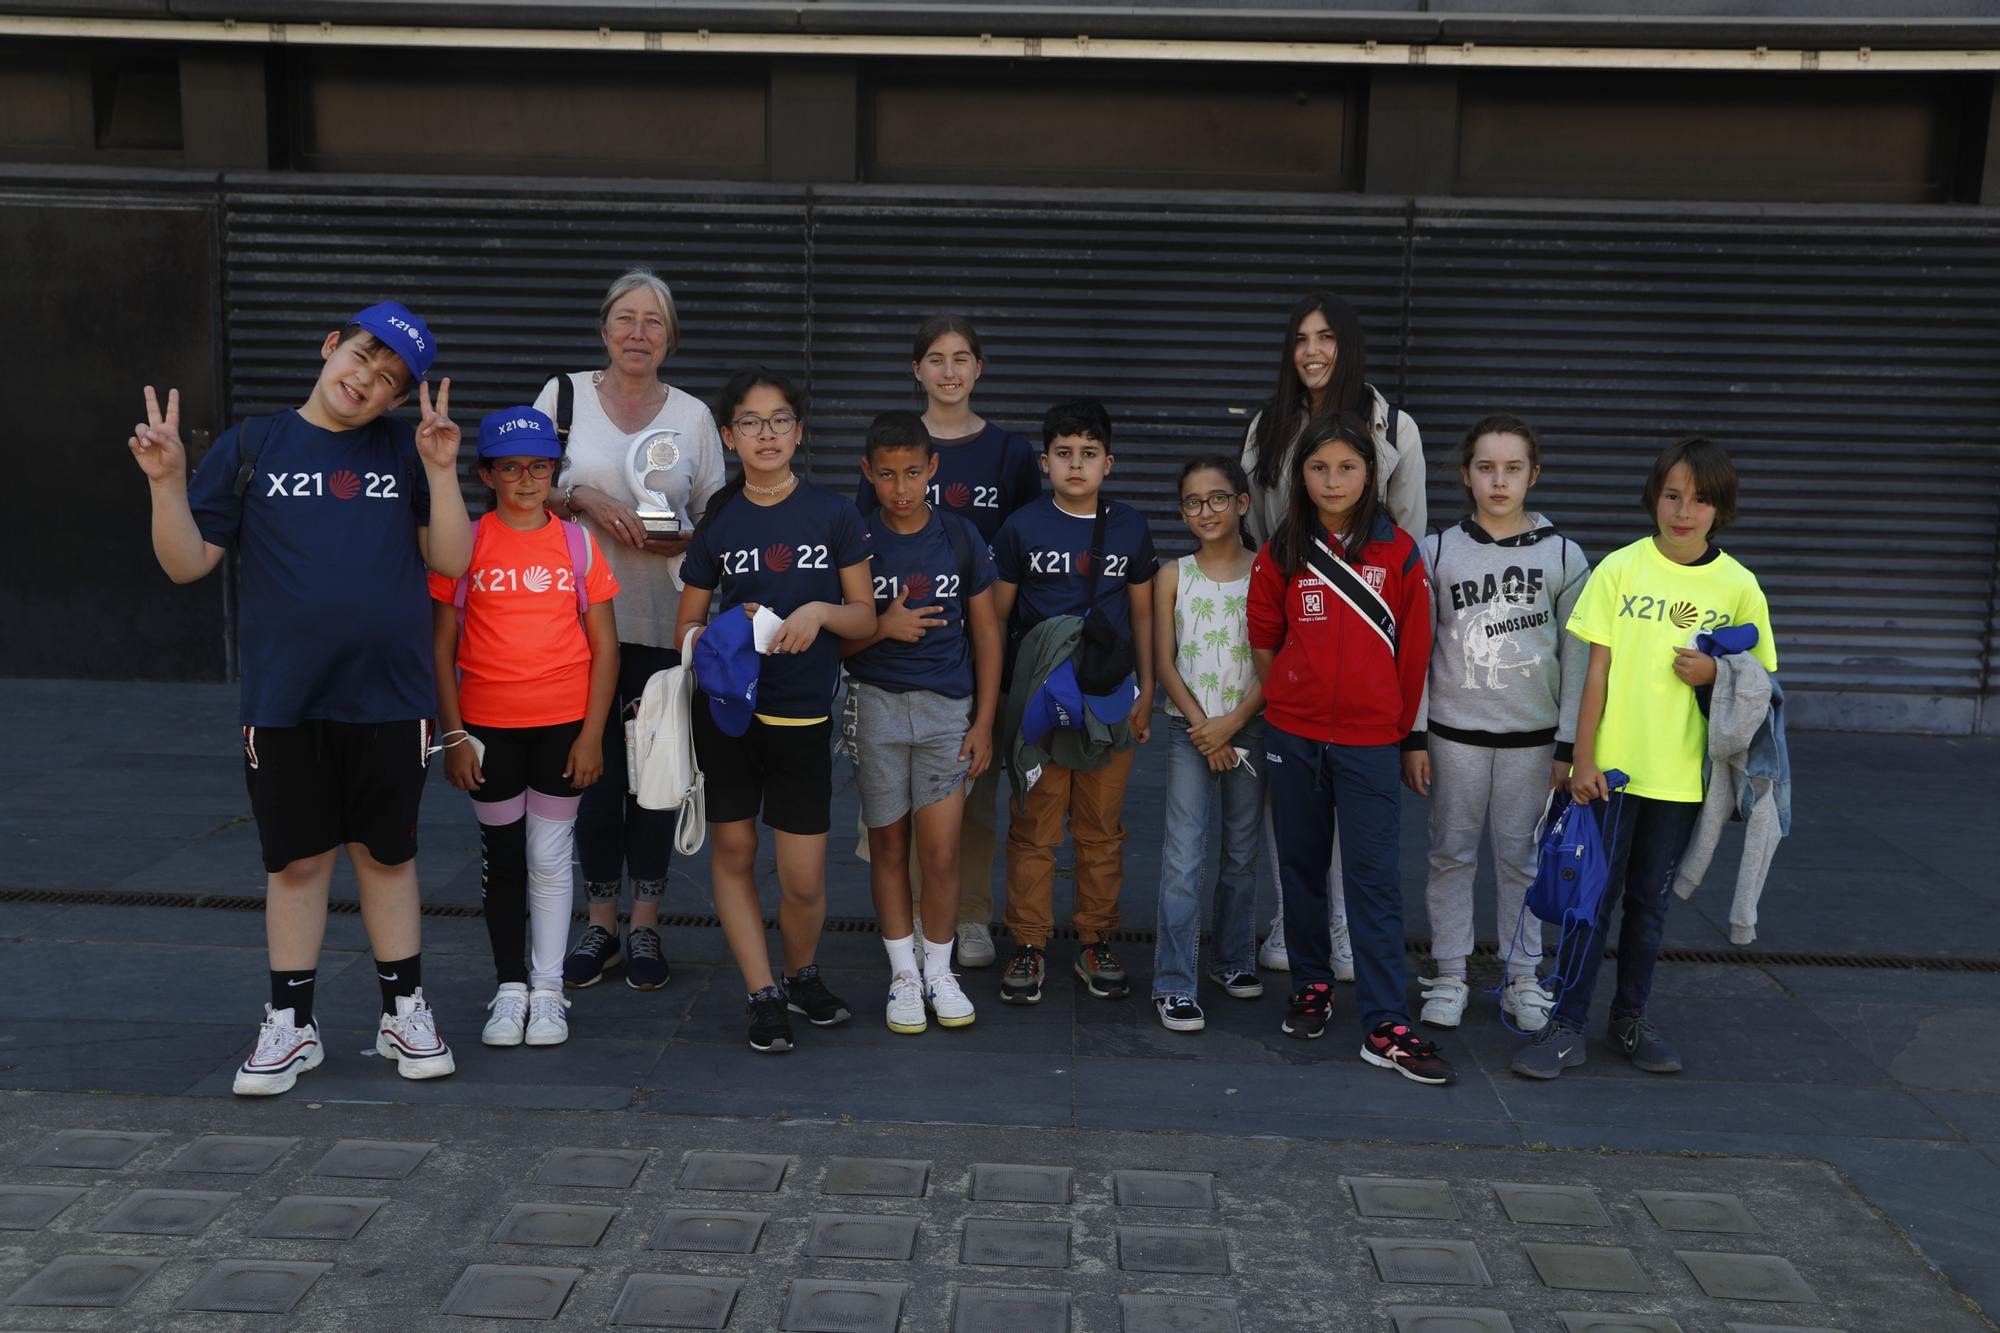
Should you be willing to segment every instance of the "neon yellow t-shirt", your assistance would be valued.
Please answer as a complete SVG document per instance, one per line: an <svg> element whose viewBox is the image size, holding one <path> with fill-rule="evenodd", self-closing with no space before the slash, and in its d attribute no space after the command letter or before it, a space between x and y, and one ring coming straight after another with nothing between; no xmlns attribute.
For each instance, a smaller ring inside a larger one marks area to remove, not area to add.
<svg viewBox="0 0 2000 1333"><path fill-rule="evenodd" d="M1692 646L1695 635L1731 624L1755 624L1760 636L1752 654L1769 672L1778 669L1767 601L1752 572L1724 551L1705 564L1680 565L1663 556L1650 535L1610 554L1596 566L1568 619L1567 630L1589 643L1609 647L1611 660L1604 711L1596 734L1594 760L1600 770L1620 769L1629 777L1631 794L1667 801L1701 802L1707 721L1698 708L1694 690L1673 674L1674 648Z"/></svg>

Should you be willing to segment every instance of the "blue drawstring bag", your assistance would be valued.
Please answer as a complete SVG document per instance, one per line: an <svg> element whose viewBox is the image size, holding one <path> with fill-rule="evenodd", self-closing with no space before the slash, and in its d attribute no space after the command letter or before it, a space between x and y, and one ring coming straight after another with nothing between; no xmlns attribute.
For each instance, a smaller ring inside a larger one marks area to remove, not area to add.
<svg viewBox="0 0 2000 1333"><path fill-rule="evenodd" d="M1609 879L1609 851L1604 842L1603 827L1615 830L1628 777L1615 768L1604 773L1610 793L1608 818L1602 828L1590 805L1577 804L1565 788L1552 791L1537 837L1538 862L1536 876L1528 887L1506 958L1511 959L1526 939L1528 915L1559 927L1560 935L1554 955L1558 969L1565 955L1581 960L1591 941ZM1574 979L1554 970L1542 983L1558 1005ZM1569 954L1572 932L1583 931L1581 947Z"/></svg>

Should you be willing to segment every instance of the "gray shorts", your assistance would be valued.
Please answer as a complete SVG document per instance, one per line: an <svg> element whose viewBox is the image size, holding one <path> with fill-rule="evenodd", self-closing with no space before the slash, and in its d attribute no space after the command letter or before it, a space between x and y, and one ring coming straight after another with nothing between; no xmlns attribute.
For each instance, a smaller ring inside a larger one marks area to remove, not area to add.
<svg viewBox="0 0 2000 1333"><path fill-rule="evenodd" d="M856 768L862 823L872 829L894 824L917 809L950 797L966 775L969 765L957 758L973 714L973 699L954 699L926 690L894 692L851 680L845 729Z"/></svg>

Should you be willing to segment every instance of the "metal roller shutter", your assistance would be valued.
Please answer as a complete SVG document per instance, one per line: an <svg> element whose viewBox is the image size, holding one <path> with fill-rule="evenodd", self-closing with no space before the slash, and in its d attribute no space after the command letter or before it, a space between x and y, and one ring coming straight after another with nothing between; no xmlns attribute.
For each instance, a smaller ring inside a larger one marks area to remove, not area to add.
<svg viewBox="0 0 2000 1333"><path fill-rule="evenodd" d="M1798 687L1974 696L1984 683L1999 485L2000 219L1968 211L1424 206L1416 215L1410 336L1411 411L1429 429L1433 506L1442 520L1462 502L1448 460L1458 434L1487 409L1518 410L1545 435L1545 478L1536 501L1597 555L1651 529L1636 500L1653 454L1681 434L1710 432L1730 447L1743 475L1743 519L1725 540L1757 572L1773 603L1787 681Z"/></svg>

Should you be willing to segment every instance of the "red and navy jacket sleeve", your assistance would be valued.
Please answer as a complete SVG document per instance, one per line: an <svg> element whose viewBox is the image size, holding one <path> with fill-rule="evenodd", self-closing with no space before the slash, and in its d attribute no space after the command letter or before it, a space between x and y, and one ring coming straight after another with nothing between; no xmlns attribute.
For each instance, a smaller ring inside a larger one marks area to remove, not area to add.
<svg viewBox="0 0 2000 1333"><path fill-rule="evenodd" d="M1402 558L1401 575L1398 580L1396 666L1402 700L1398 718L1400 730L1407 736L1415 724L1424 693L1433 642L1431 594L1427 570L1415 542L1399 528L1395 535L1398 556Z"/></svg>
<svg viewBox="0 0 2000 1333"><path fill-rule="evenodd" d="M1287 635L1287 610L1285 602L1288 581L1278 569L1271 547L1267 541L1253 561L1247 608L1249 642L1254 650L1276 651L1284 645Z"/></svg>

